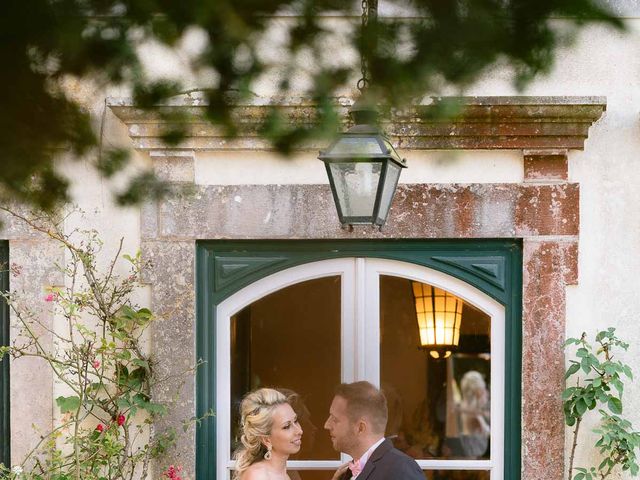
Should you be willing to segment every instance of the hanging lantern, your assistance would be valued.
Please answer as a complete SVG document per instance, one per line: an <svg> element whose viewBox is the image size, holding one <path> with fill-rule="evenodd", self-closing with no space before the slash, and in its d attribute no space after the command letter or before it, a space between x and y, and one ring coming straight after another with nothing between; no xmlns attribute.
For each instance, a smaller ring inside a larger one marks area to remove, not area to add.
<svg viewBox="0 0 640 480"><path fill-rule="evenodd" d="M368 61L365 55L361 50L361 76L356 85L361 95L349 111L355 124L317 157L324 162L334 200L340 221L343 225L375 225L381 228L386 221L402 169L407 167L406 161L398 155L387 136L378 127L377 117L378 113L374 103L370 103L367 93L371 80ZM362 0L362 34L377 24L377 0Z"/></svg>
<svg viewBox="0 0 640 480"><path fill-rule="evenodd" d="M412 281L412 286L416 309L416 313L420 338L420 348L428 351L433 358L447 358L458 347L463 304L462 300L454 295L442 289L416 281Z"/></svg>
<svg viewBox="0 0 640 480"><path fill-rule="evenodd" d="M396 189L401 170L406 167L406 161L399 156L388 138L377 126L377 113L375 108L360 100L353 107L350 112L354 120L354 126L344 133L325 151L320 152L319 157L325 164L332 192L340 220L343 225L365 224L382 226L386 221Z"/></svg>

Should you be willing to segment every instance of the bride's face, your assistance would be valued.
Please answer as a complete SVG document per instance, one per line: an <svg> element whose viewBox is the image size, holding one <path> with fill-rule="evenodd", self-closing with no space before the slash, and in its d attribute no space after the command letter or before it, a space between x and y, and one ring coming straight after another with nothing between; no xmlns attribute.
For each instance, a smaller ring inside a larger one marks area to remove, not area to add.
<svg viewBox="0 0 640 480"><path fill-rule="evenodd" d="M289 455L297 453L301 447L301 440L303 432L293 408L288 404L282 404L275 409L273 415L273 426L268 439L271 445L272 451L282 455Z"/></svg>

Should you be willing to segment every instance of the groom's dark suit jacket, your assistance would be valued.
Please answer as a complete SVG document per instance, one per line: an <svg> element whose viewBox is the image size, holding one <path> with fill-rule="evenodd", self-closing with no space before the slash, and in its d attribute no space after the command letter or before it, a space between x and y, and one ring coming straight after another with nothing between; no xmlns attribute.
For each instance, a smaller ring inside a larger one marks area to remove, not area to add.
<svg viewBox="0 0 640 480"><path fill-rule="evenodd" d="M425 478L421 469L418 465L415 460L393 447L391 440L385 439L372 453L356 480L424 480ZM348 469L345 474L344 473L340 480L349 480L353 474Z"/></svg>

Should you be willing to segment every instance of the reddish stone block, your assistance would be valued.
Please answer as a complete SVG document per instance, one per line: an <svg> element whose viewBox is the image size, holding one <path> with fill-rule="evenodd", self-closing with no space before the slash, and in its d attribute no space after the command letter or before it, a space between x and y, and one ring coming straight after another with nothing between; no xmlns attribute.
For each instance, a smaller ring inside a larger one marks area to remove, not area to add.
<svg viewBox="0 0 640 480"><path fill-rule="evenodd" d="M524 151L524 176L525 182L530 181L561 180L568 180L568 162L566 149L554 152L542 151L538 152L534 151Z"/></svg>
<svg viewBox="0 0 640 480"><path fill-rule="evenodd" d="M515 218L516 236L523 237L545 235L567 235L574 236L579 234L579 184L571 183L564 183L553 185L522 185L516 207Z"/></svg>
<svg viewBox="0 0 640 480"><path fill-rule="evenodd" d="M553 479L563 479L564 464L561 460L564 450L564 422L561 395L564 388L564 358L563 343L565 336L565 279L570 268L566 268L566 262L572 263L573 246L556 242L525 240L523 255L523 397L522 410L523 480L548 478Z"/></svg>

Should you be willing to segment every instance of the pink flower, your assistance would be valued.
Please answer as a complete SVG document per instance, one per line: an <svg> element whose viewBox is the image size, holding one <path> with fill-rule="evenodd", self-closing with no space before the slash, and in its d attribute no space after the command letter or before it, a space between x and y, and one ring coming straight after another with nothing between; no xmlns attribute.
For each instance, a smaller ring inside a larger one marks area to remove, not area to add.
<svg viewBox="0 0 640 480"><path fill-rule="evenodd" d="M118 426L123 426L126 420L126 419L125 415L121 414L117 416L117 422Z"/></svg>
<svg viewBox="0 0 640 480"><path fill-rule="evenodd" d="M45 297L45 301L47 302L51 302L55 300L56 299L56 295L54 293L50 293Z"/></svg>
<svg viewBox="0 0 640 480"><path fill-rule="evenodd" d="M92 364L94 368L94 369L98 370L96 369L100 368L101 362L97 359L93 361Z"/></svg>
<svg viewBox="0 0 640 480"><path fill-rule="evenodd" d="M174 465L170 465L167 470L162 474L171 480L182 480L182 478L180 475L181 470L182 472L182 467L180 466L175 467Z"/></svg>
<svg viewBox="0 0 640 480"><path fill-rule="evenodd" d="M96 427L96 429L95 430L101 433L105 431L104 430L105 428L103 424L99 423Z"/></svg>

